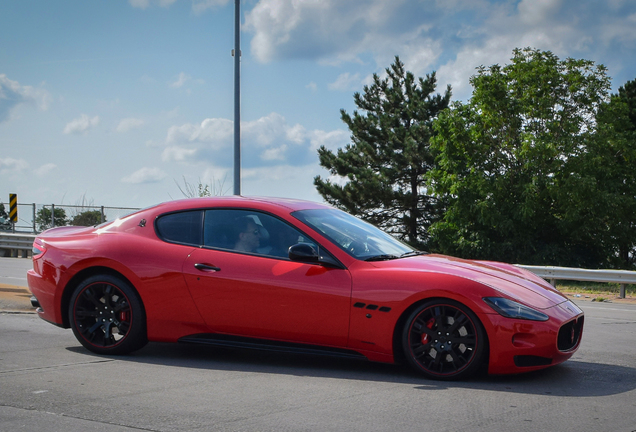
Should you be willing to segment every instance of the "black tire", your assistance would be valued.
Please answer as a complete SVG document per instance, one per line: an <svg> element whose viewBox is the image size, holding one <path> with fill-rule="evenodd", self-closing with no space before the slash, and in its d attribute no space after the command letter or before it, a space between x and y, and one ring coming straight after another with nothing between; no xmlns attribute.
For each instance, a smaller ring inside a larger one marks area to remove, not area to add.
<svg viewBox="0 0 636 432"><path fill-rule="evenodd" d="M146 319L140 298L129 283L113 275L95 275L86 279L77 287L72 296L69 307L69 318L72 329L79 342L89 350L98 354L113 355L126 354L141 348L147 344Z"/></svg>
<svg viewBox="0 0 636 432"><path fill-rule="evenodd" d="M444 299L437 299L426 302L415 309L407 319L402 334L402 345L407 362L416 370L431 379L444 380L457 380L469 377L479 369L486 357L488 342L483 326L479 320L469 308L455 301Z"/></svg>

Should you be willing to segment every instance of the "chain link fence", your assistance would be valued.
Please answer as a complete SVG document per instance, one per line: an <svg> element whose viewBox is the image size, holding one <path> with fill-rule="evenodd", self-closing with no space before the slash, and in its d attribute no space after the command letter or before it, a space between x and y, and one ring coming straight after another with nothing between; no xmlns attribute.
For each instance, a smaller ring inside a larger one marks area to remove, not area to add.
<svg viewBox="0 0 636 432"><path fill-rule="evenodd" d="M4 223L0 226L0 231L22 233L32 233L36 234L52 227L69 225L86 226L96 225L105 222L112 221L138 210L139 208L101 206L87 205L72 205L38 204L34 203L30 204L18 203L18 221L16 224ZM5 207L8 211L8 205L5 203Z"/></svg>

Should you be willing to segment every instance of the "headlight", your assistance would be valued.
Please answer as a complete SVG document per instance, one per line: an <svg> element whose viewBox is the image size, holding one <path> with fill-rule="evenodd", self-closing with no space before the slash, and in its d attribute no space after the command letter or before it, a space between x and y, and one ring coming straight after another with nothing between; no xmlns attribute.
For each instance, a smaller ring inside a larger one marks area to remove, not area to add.
<svg viewBox="0 0 636 432"><path fill-rule="evenodd" d="M505 298L495 297L487 297L483 299L491 308L504 317L537 321L546 321L549 319L548 315L514 301Z"/></svg>

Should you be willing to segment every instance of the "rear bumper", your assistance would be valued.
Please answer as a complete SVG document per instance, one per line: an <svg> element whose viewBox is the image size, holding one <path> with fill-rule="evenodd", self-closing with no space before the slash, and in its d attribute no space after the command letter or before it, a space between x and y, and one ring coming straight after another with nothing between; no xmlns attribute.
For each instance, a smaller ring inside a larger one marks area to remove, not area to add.
<svg viewBox="0 0 636 432"><path fill-rule="evenodd" d="M57 299L55 285L51 281L47 280L32 269L27 272L27 280L28 286L33 296L31 301L35 308L40 318L59 326L63 326L63 322L60 309L61 299ZM36 304L34 304L33 297L35 300Z"/></svg>

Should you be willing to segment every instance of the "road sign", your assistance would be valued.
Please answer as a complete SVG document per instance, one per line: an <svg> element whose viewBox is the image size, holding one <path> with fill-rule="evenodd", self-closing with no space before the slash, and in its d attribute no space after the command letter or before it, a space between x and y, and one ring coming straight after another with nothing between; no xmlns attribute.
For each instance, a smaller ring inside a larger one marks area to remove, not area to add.
<svg viewBox="0 0 636 432"><path fill-rule="evenodd" d="M10 205L9 220L14 223L18 222L17 201L17 194L10 194Z"/></svg>

